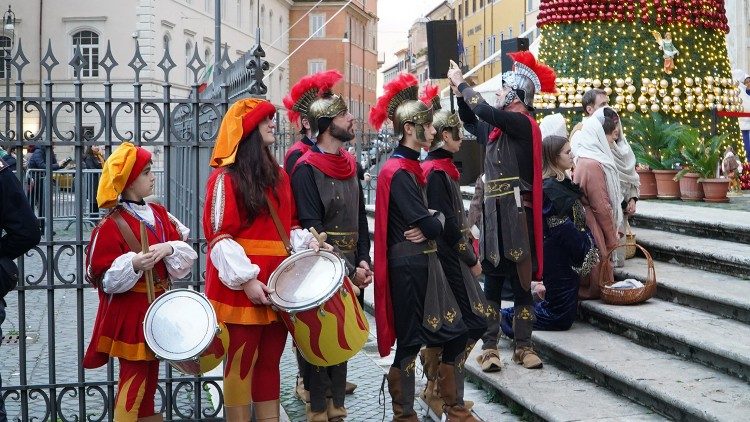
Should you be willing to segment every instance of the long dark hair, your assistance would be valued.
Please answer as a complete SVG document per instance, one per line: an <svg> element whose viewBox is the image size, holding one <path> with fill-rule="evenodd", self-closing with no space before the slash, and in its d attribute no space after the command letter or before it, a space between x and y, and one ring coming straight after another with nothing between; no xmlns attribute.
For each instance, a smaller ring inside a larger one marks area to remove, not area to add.
<svg viewBox="0 0 750 422"><path fill-rule="evenodd" d="M555 135L551 135L546 137L545 137L542 143L543 167L543 177L546 178L553 177L560 181L564 180L566 176L565 171L558 166L557 161L564 146L569 142L567 138Z"/></svg>
<svg viewBox="0 0 750 422"><path fill-rule="evenodd" d="M267 146L263 145L262 138L257 128L240 142L234 163L228 167L228 172L232 180L240 211L246 213L249 221L253 221L258 215L269 212L265 193L268 188L276 186L279 180L280 167ZM278 201L278 194L272 189L274 195Z"/></svg>
<svg viewBox="0 0 750 422"><path fill-rule="evenodd" d="M618 127L619 123L619 117L615 111L609 108L606 108L603 113L604 117L604 121L602 124L604 133L608 135L613 133L614 130Z"/></svg>

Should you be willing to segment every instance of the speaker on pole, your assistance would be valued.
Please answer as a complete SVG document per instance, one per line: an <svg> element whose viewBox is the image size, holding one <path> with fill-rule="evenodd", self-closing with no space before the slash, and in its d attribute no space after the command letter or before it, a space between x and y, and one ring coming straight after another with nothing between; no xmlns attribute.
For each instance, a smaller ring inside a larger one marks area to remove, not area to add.
<svg viewBox="0 0 750 422"><path fill-rule="evenodd" d="M429 72L430 79L442 79L447 78L447 73L451 60L458 62L457 26L455 20L438 20L426 22L427 49Z"/></svg>
<svg viewBox="0 0 750 422"><path fill-rule="evenodd" d="M501 41L501 68L502 72L504 72L512 70L512 62L511 58L506 54L519 51L527 51L529 48L529 42L528 38L514 38Z"/></svg>

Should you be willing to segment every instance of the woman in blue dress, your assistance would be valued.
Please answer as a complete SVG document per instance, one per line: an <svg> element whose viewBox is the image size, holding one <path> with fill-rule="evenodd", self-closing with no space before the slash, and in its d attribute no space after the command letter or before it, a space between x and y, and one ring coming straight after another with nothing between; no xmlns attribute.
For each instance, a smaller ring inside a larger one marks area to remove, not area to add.
<svg viewBox="0 0 750 422"><path fill-rule="evenodd" d="M536 318L533 330L561 331L569 329L576 317L579 284L581 276L587 274L598 261L598 253L585 220L585 212L580 200L582 193L578 185L574 184L567 174L574 164L570 144L566 137L553 135L543 138L543 181L544 199L543 207L544 251L544 284L537 284L531 287L540 299L535 302ZM508 337L513 338L513 307L502 309L501 329Z"/></svg>

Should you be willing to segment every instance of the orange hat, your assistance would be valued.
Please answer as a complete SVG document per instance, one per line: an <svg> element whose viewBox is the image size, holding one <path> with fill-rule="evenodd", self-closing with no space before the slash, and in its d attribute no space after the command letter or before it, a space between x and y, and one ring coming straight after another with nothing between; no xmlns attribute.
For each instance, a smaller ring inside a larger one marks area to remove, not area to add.
<svg viewBox="0 0 750 422"><path fill-rule="evenodd" d="M216 140L210 163L211 167L221 167L230 165L234 163L239 143L249 134L267 117L272 116L277 110L269 101L251 98L238 101L231 106L228 110L222 121Z"/></svg>
<svg viewBox="0 0 750 422"><path fill-rule="evenodd" d="M114 150L104 163L97 191L97 201L100 208L111 208L115 206L119 197L126 188L140 175L143 170L151 161L151 152L141 147L137 147L129 142L124 142Z"/></svg>

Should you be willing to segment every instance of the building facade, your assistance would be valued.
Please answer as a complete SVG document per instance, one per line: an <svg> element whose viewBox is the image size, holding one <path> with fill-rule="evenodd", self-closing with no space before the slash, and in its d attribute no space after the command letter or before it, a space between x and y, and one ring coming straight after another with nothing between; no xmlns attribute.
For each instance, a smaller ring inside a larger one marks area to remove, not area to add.
<svg viewBox="0 0 750 422"><path fill-rule="evenodd" d="M453 2L461 42L464 48L464 53L460 60L469 68L473 68L498 50L502 40L517 37L526 31L526 20L527 0L457 0ZM477 83L481 83L491 78L501 71L501 64L499 58L487 64L475 74Z"/></svg>
<svg viewBox="0 0 750 422"><path fill-rule="evenodd" d="M725 5L730 31L727 35L727 46L731 65L733 69L741 69L750 74L750 1L746 0L726 0Z"/></svg>
<svg viewBox="0 0 750 422"><path fill-rule="evenodd" d="M367 118L369 111L376 99L376 80L378 64L377 51L377 0L355 0L347 5L346 1L324 1L320 5L314 6L317 2L309 1L296 1L289 11L289 20L295 25L290 28L289 47L291 54L289 61L290 76L292 83L309 74L328 69L339 69L344 75L344 80L335 88L346 100L350 110L364 129L368 127Z"/></svg>

